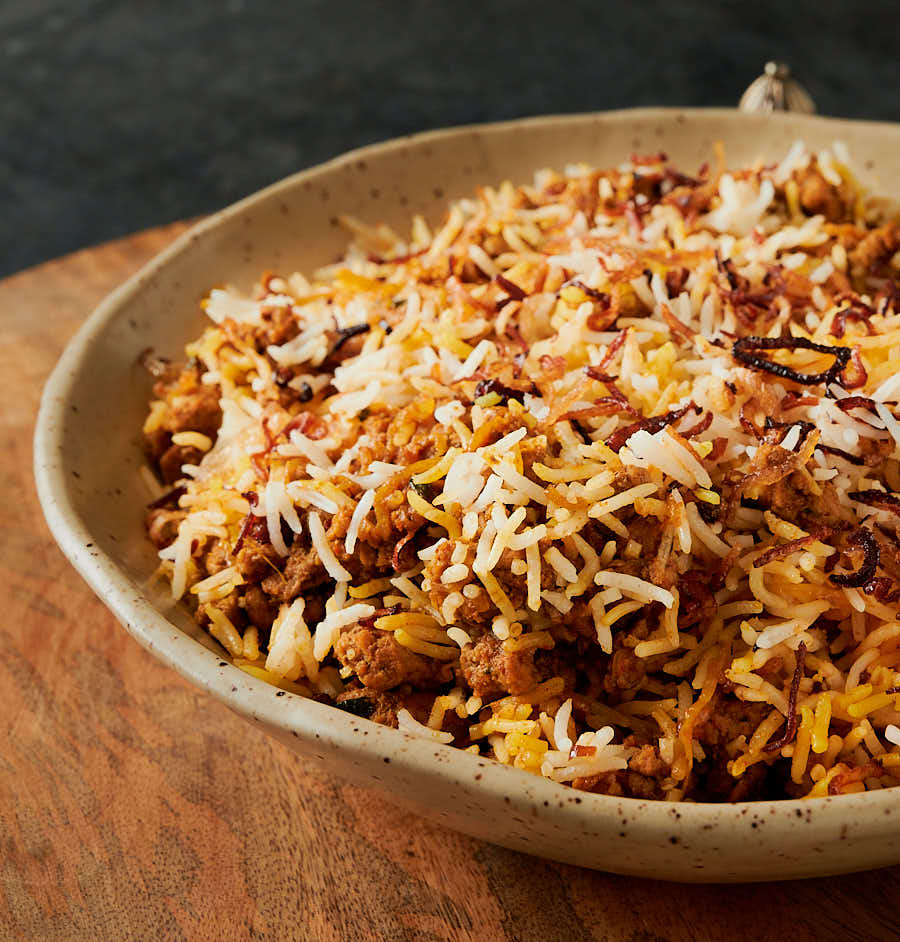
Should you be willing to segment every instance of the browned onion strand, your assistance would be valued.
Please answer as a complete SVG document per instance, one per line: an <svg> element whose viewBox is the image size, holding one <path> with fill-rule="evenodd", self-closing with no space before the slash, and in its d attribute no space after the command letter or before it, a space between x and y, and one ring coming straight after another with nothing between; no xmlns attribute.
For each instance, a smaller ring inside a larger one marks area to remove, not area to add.
<svg viewBox="0 0 900 942"><path fill-rule="evenodd" d="M862 527L848 537L848 542L860 546L864 552L864 561L856 573L838 574L832 573L829 577L834 584L846 587L862 587L868 584L875 576L880 560L880 546L868 528Z"/></svg>
<svg viewBox="0 0 900 942"><path fill-rule="evenodd" d="M798 647L796 655L796 665L789 690L787 718L784 733L779 739L768 743L762 747L762 751L768 753L776 753L794 741L798 729L797 702L801 680L803 676L806 655L807 651L805 643L801 642Z"/></svg>
<svg viewBox="0 0 900 942"><path fill-rule="evenodd" d="M900 515L900 497L895 493L873 489L867 489L867 490L848 492L848 497L852 499L876 508Z"/></svg>
<svg viewBox="0 0 900 942"><path fill-rule="evenodd" d="M738 339L733 345L732 354L737 360L754 369L760 370L803 385L826 385L836 381L850 360L852 351L848 348L826 346L801 337L778 338L750 336ZM833 356L836 360L827 370L816 373L802 373L784 364L770 360L760 355L757 351L786 350L793 351L798 349L809 350Z"/></svg>
<svg viewBox="0 0 900 942"><path fill-rule="evenodd" d="M680 409L670 411L662 415L642 419L619 430L607 439L606 443L608 447L614 451L619 451L636 431L647 431L652 434L677 423L691 411L698 415L702 410L695 402L692 401Z"/></svg>

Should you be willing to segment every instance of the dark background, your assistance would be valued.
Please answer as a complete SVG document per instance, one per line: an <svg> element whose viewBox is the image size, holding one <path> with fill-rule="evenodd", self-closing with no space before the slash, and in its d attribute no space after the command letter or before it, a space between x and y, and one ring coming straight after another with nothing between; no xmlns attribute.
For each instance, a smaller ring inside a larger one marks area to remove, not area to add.
<svg viewBox="0 0 900 942"><path fill-rule="evenodd" d="M401 0L397 2L202 0L163 3L146 0L0 0L0 276L79 247L163 222L211 211L278 178L354 146L433 127L535 114L648 105L732 105L769 57L787 60L826 114L900 120L900 3L891 0L711 3L688 0L621 2L494 0Z"/></svg>

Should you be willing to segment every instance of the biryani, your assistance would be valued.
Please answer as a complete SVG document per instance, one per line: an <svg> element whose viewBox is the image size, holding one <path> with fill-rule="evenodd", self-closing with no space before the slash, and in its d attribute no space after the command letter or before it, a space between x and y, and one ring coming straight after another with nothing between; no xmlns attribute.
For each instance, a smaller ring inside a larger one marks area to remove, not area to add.
<svg viewBox="0 0 900 942"><path fill-rule="evenodd" d="M157 384L143 430L155 491L146 522L165 579L239 668L262 680L353 714L587 791L638 798L713 802L836 795L900 784L900 227L887 204L864 193L841 145L816 153L797 142L780 161L727 170L721 151L691 176L660 155L634 156L612 170L578 166L537 173L532 184L488 186L453 204L437 230L416 216L409 235L346 218L352 239L343 258L311 276L266 272L250 297L219 286L201 303L210 323L179 366L147 354Z"/></svg>

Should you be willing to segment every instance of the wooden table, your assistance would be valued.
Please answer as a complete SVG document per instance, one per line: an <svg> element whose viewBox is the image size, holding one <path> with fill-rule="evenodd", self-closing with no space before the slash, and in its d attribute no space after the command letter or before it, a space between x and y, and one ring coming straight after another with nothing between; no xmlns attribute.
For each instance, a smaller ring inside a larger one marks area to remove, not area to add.
<svg viewBox="0 0 900 942"><path fill-rule="evenodd" d="M421 822L356 787L314 776L299 758L160 665L119 627L56 549L40 515L31 476L31 433L42 383L69 337L97 301L185 227L179 223L54 261L0 282L0 373L3 377L0 548L0 938L88 940L230 938L329 940L626 940L638 942L689 940L864 940L900 939L900 868L807 882L725 887L680 886L600 874L513 853Z"/></svg>

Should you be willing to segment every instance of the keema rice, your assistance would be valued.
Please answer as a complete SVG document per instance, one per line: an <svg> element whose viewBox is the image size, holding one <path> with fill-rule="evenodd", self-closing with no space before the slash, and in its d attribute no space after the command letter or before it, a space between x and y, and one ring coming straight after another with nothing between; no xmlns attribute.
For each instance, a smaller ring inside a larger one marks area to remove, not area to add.
<svg viewBox="0 0 900 942"><path fill-rule="evenodd" d="M381 225L344 218L352 237L344 258L311 275L266 273L250 298L220 285L201 304L210 324L186 349L186 366L159 371L144 430L154 500L147 512L148 533L159 550L160 574L241 669L284 689L582 790L644 799L722 801L835 795L894 786L900 781L900 230L894 211L857 182L843 145L814 154L798 141L777 161L727 169L722 159L693 173L673 167L664 155L633 155L614 169L540 170L530 184L485 185L454 205L436 229L416 217L408 239Z"/></svg>

